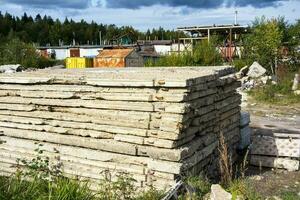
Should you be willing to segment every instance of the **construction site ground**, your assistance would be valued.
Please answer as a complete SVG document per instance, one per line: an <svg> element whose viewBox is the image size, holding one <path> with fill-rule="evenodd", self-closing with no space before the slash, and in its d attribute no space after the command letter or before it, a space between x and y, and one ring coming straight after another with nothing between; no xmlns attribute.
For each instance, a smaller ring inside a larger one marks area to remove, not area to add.
<svg viewBox="0 0 300 200"><path fill-rule="evenodd" d="M248 101L242 109L251 113L251 126L253 130L253 134L261 133L266 134L275 133L298 134L300 135L300 103L298 104L283 106L264 104L255 102L248 96ZM257 193L267 199L300 200L300 172L289 172L285 170L278 169L264 168L249 166L247 172L250 178L250 183L254 188Z"/></svg>

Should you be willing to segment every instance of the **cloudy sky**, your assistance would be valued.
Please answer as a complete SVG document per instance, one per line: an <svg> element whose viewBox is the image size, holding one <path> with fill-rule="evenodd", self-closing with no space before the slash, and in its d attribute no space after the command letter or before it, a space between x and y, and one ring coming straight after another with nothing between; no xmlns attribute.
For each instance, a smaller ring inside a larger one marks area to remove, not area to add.
<svg viewBox="0 0 300 200"><path fill-rule="evenodd" d="M239 11L238 20L239 24L249 24L255 17L264 15L270 17L285 16L290 23L300 18L300 0L0 0L0 11L3 13L7 11L12 14L20 16L25 12L31 15L35 15L39 13L42 15L50 15L54 18L64 19L65 17L72 18L77 21L83 19L89 22L93 20L99 23L122 25L131 25L143 31L149 28L157 27L161 26L170 29L174 29L179 26L200 25L223 24L230 24L234 22L234 10Z"/></svg>

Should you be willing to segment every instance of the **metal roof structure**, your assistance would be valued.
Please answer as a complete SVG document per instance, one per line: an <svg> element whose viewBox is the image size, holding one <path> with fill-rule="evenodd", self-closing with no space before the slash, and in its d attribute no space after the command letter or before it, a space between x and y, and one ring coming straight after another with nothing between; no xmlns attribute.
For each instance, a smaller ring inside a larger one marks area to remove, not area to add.
<svg viewBox="0 0 300 200"><path fill-rule="evenodd" d="M120 48L120 46L118 45L65 45L61 46L37 46L36 48L41 50L44 49L70 49L74 48L89 49L107 48ZM128 47L132 47L135 45L123 45L121 46L125 48Z"/></svg>
<svg viewBox="0 0 300 200"><path fill-rule="evenodd" d="M189 33L194 34L198 33L202 35L200 36L205 36L209 35L209 32L213 32L219 34L228 34L230 30L235 33L246 33L249 31L249 27L244 25L236 25L232 24L230 25L220 25L204 26L200 26L182 27L178 27L177 29L178 31L191 32Z"/></svg>
<svg viewBox="0 0 300 200"><path fill-rule="evenodd" d="M236 51L236 47L239 42L241 39L242 35L243 35L250 32L249 27L247 26L237 24L219 25L214 25L216 24L209 26L200 26L182 27L178 27L177 30L189 33L190 37L183 38L179 38L179 43L181 43L185 46L183 50L185 51L194 46L195 43L200 40L206 40L210 41L212 35L217 35L224 37L223 48L220 49L223 57L224 58L229 61L232 61L232 57L235 55ZM178 52L181 52L180 46L179 45Z"/></svg>
<svg viewBox="0 0 300 200"><path fill-rule="evenodd" d="M100 52L100 54L96 57L101 58L125 58L131 53L135 50L133 49L104 49L104 50Z"/></svg>
<svg viewBox="0 0 300 200"><path fill-rule="evenodd" d="M143 44L152 45L172 45L173 41L171 40L138 40L137 43L139 45L145 45Z"/></svg>

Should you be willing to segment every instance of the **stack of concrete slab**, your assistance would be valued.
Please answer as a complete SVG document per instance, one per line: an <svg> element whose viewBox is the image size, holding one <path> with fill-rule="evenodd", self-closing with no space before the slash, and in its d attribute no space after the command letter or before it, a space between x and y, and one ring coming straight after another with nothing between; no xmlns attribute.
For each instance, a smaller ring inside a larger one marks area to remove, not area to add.
<svg viewBox="0 0 300 200"><path fill-rule="evenodd" d="M18 158L32 159L38 143L43 145L44 154L55 162L58 158L61 163L66 176L88 179L95 184L103 177L102 171L129 173L136 181L136 186L143 188L150 186L162 188L171 186L183 175L194 175L209 169L213 173L217 173L218 139L221 132L223 134L234 159L235 155L235 149L238 145L240 137L240 95L235 91L239 84L234 77L234 69L230 67L205 67L187 68L145 68L66 70L43 70L32 72L0 75L0 142L0 172L7 175L15 170L13 166Z"/></svg>
<svg viewBox="0 0 300 200"><path fill-rule="evenodd" d="M260 133L253 135L252 140L253 144L251 148L251 157L250 164L261 167L266 167L282 169L286 169L290 171L295 171L299 170L300 154L300 134L294 133Z"/></svg>

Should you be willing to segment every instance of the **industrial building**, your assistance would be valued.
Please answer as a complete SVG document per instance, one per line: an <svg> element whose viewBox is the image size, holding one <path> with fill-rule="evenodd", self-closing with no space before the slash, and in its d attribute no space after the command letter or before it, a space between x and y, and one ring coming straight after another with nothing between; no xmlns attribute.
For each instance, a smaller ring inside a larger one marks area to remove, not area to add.
<svg viewBox="0 0 300 200"><path fill-rule="evenodd" d="M214 35L220 36L223 40L222 44L218 44L218 48L223 58L228 61L231 61L234 56L241 56L242 40L243 35L249 33L249 28L250 27L236 24L232 24L228 25L221 25L203 26L181 27L177 28L178 31L182 31L187 33L190 37L183 38L179 38L179 44L183 44L184 48L178 47L178 52L184 51L188 50L188 51L192 50L197 41L206 40L210 41Z"/></svg>
<svg viewBox="0 0 300 200"><path fill-rule="evenodd" d="M77 46L55 46L37 47L37 48L40 52L40 54L46 57L53 57L50 55L54 55L56 60L63 60L69 57L93 57L98 55L98 52L104 48L104 46L96 45L79 45Z"/></svg>

